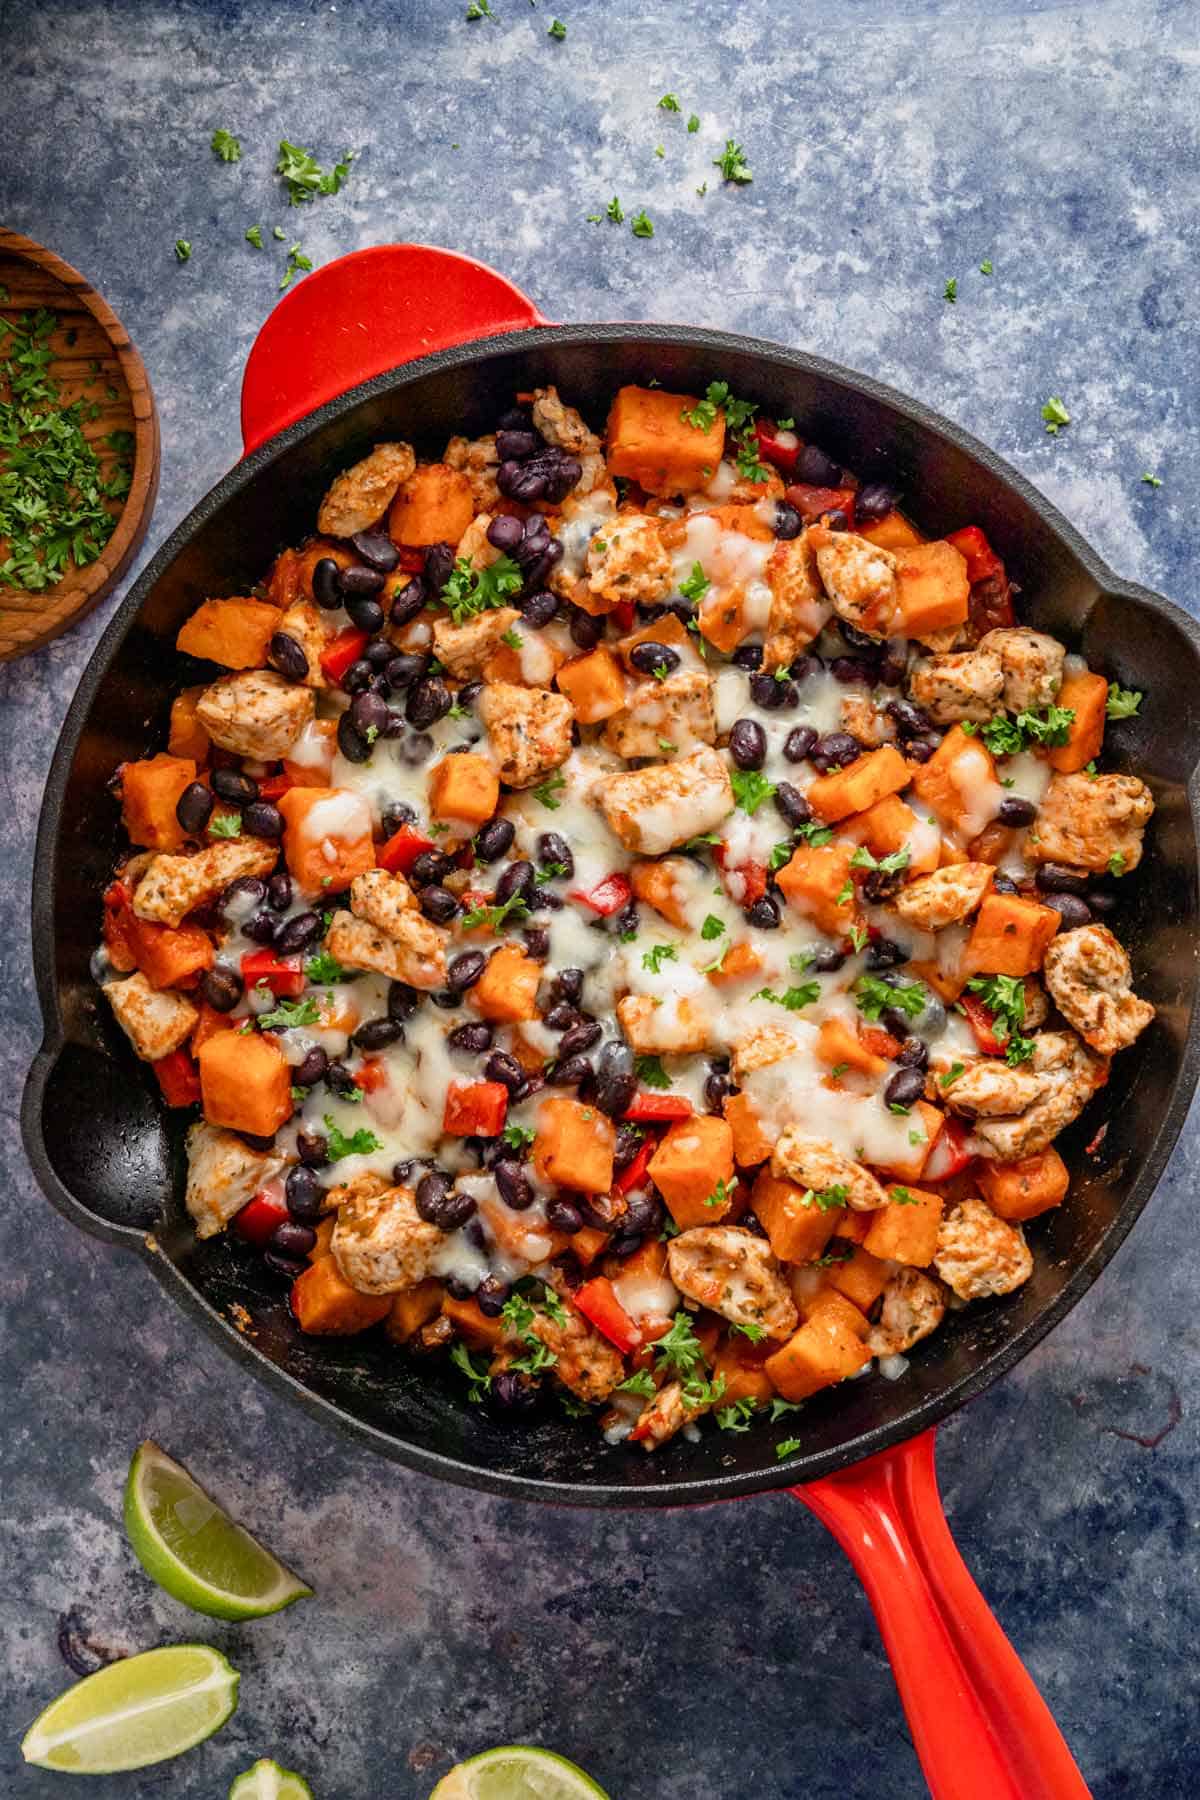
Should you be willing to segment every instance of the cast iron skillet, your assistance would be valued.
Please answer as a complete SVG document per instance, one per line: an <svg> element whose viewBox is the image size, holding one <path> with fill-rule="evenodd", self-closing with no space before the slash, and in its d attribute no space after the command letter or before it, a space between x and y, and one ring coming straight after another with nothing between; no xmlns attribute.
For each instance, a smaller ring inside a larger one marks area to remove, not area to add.
<svg viewBox="0 0 1200 1800"><path fill-rule="evenodd" d="M1197 873L1195 747L1200 741L1200 628L1167 600L1118 580L1028 483L970 436L880 384L803 353L715 331L634 323L547 327L527 299L479 264L412 245L359 252L314 274L277 306L252 352L242 397L247 456L203 500L142 573L100 641L66 718L46 788L36 849L32 945L46 1036L24 1090L23 1131L33 1169L53 1204L84 1230L142 1253L166 1288L220 1343L278 1389L408 1467L497 1494L587 1505L678 1505L821 1481L805 1494L861 1565L894 1659L925 1770L938 1795L1034 1796L1086 1793L1053 1724L954 1553L937 1504L929 1436L893 1453L1010 1369L1086 1292L1145 1206L1179 1132L1197 1075L1196 977ZM259 1260L229 1236L196 1244L183 1208L182 1122L164 1113L153 1081L133 1063L88 977L104 888L118 844L118 811L106 785L117 763L160 747L180 670L174 632L203 597L247 592L280 548L308 533L328 480L382 438L403 437L436 456L451 432L483 433L518 391L551 381L598 424L617 385L653 379L673 390L699 392L714 377L783 416L861 475L897 482L917 523L931 534L979 523L1021 586L1021 617L1062 637L1110 677L1149 694L1142 715L1110 729L1106 760L1149 781L1158 807L1121 922L1140 990L1156 1003L1159 1018L1061 1145L1074 1174L1069 1203L1034 1223L1035 1275L1015 1296L954 1315L914 1353L906 1376L849 1383L809 1401L795 1430L804 1447L782 1465L774 1455L778 1429L676 1442L654 1456L605 1446L597 1433L552 1414L512 1431L465 1402L459 1378L399 1355L374 1334L344 1341L304 1339ZM937 1719L922 1713L919 1689L937 1692Z"/></svg>

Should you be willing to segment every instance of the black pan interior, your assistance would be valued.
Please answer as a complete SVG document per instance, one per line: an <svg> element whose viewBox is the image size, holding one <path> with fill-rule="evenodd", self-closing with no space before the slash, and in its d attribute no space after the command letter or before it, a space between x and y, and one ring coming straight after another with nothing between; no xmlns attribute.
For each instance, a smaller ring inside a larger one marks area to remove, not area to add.
<svg viewBox="0 0 1200 1800"><path fill-rule="evenodd" d="M284 434L233 470L172 537L130 593L97 650L66 723L43 806L35 880L35 957L48 1038L26 1090L25 1135L33 1166L50 1197L87 1229L145 1246L167 1287L232 1347L306 1403L352 1427L400 1461L474 1485L579 1503L671 1504L791 1483L845 1464L929 1425L1011 1366L1087 1288L1145 1204L1177 1133L1195 1080L1196 831L1189 788L1200 731L1200 633L1182 611L1117 581L1041 498L981 446L888 390L808 357L717 333L641 326L584 326L519 334L443 353L365 385ZM1109 734L1116 765L1150 781L1158 809L1120 927L1133 953L1138 986L1160 1008L1157 1021L1063 1144L1075 1176L1069 1203L1031 1227L1036 1274L1016 1296L952 1316L894 1384L875 1376L814 1398L794 1425L805 1451L784 1467L774 1457L778 1429L676 1442L654 1456L618 1447L551 1408L536 1423L512 1430L465 1402L459 1375L391 1351L378 1333L342 1342L303 1338L256 1258L230 1238L195 1245L183 1211L181 1130L97 1003L87 967L99 933L99 897L118 846L118 810L106 785L117 763L161 746L180 664L172 646L177 627L204 597L248 591L280 548L307 534L329 478L382 438L400 436L436 456L452 432L485 432L516 391L551 381L598 426L618 384L649 380L692 393L717 377L781 415L865 477L896 481L916 522L933 535L973 521L983 526L1021 587L1023 617L1055 631L1106 673L1149 694L1142 714Z"/></svg>

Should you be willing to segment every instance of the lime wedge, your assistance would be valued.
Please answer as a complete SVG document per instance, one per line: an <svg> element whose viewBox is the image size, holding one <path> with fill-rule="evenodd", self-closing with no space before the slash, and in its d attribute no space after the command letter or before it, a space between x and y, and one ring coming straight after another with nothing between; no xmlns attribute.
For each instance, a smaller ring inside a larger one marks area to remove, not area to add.
<svg viewBox="0 0 1200 1800"><path fill-rule="evenodd" d="M182 1467L149 1440L135 1451L124 1490L124 1522L131 1545L149 1576L175 1599L201 1613L236 1620L263 1617L313 1592L220 1508Z"/></svg>
<svg viewBox="0 0 1200 1800"><path fill-rule="evenodd" d="M239 1675L222 1653L206 1645L186 1644L152 1650L112 1663L66 1690L38 1716L20 1745L26 1762L54 1770L79 1774L100 1774L132 1770L172 1758L205 1740L225 1722L236 1708Z"/></svg>
<svg viewBox="0 0 1200 1800"><path fill-rule="evenodd" d="M258 1759L252 1768L238 1776L230 1787L228 1800L313 1800L312 1790L306 1780L293 1771L283 1769L272 1759Z"/></svg>
<svg viewBox="0 0 1200 1800"><path fill-rule="evenodd" d="M511 1746L493 1749L461 1763L440 1781L429 1800L608 1800L603 1790L575 1764L550 1751L526 1746Z"/></svg>

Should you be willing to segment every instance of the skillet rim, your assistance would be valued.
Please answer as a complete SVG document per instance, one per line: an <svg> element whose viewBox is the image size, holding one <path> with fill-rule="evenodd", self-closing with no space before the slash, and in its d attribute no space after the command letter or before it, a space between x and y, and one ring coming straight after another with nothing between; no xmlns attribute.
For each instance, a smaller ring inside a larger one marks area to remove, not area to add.
<svg viewBox="0 0 1200 1800"><path fill-rule="evenodd" d="M789 1488L851 1466L935 1425L1005 1375L1071 1311L1115 1254L1149 1202L1182 1129L1200 1070L1200 1005L1193 1002L1178 1072L1140 1167L1108 1229L1048 1303L966 1376L840 1448L803 1454L772 1469L627 1485L619 1481L568 1482L507 1474L411 1444L344 1410L271 1361L205 1300L166 1255L153 1233L103 1220L66 1188L49 1161L42 1134L45 1085L66 1042L58 1003L54 936L55 864L64 791L96 692L158 580L199 529L277 457L365 400L399 390L431 374L549 345L594 347L637 339L709 352L747 354L764 364L821 378L886 405L927 435L953 446L1004 486L1047 527L1102 592L1162 616L1183 633L1200 662L1200 623L1164 596L1119 578L1062 514L1027 478L974 436L921 402L869 376L804 351L738 334L699 327L632 321L533 327L461 343L369 378L296 421L232 466L166 539L126 594L93 650L64 718L43 793L33 862L32 955L44 1036L27 1075L21 1106L21 1137L36 1179L58 1211L89 1234L139 1251L167 1290L225 1351L317 1418L413 1471L498 1496L586 1507L646 1507L703 1503ZM1200 768L1197 763L1185 783L1194 845L1200 835Z"/></svg>

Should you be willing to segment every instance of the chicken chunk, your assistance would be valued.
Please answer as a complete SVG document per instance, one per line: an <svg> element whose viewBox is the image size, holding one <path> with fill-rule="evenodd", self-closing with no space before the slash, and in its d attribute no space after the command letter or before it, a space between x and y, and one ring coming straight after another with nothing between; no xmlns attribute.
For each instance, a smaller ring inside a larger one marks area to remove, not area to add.
<svg viewBox="0 0 1200 1800"><path fill-rule="evenodd" d="M1136 777L1109 773L1093 778L1084 773L1070 774L1056 773L1045 791L1036 822L1030 829L1026 840L1032 857L1041 862L1054 861L1097 872L1112 867L1115 872L1128 873L1137 867L1142 857L1144 829L1155 808L1149 788Z"/></svg>
<svg viewBox="0 0 1200 1800"><path fill-rule="evenodd" d="M565 1304L565 1320L561 1321L542 1310L536 1310L529 1329L557 1358L553 1373L578 1399L591 1403L605 1400L624 1377L624 1364L621 1355L584 1317L573 1304Z"/></svg>
<svg viewBox="0 0 1200 1800"><path fill-rule="evenodd" d="M379 520L391 503L398 489L415 472L416 460L412 448L402 441L378 444L367 456L337 477L323 498L318 514L318 532L343 539L365 530Z"/></svg>
<svg viewBox="0 0 1200 1800"><path fill-rule="evenodd" d="M966 1198L954 1207L942 1218L934 1262L938 1275L961 1300L969 1301L1012 1292L1030 1278L1034 1262L1020 1227L1000 1219L980 1198Z"/></svg>
<svg viewBox="0 0 1200 1800"><path fill-rule="evenodd" d="M640 1055L682 1054L697 1053L715 1045L712 1025L706 1013L682 994L662 1001L650 996L630 996L618 1001L616 1010L621 1029L631 1048Z"/></svg>
<svg viewBox="0 0 1200 1800"><path fill-rule="evenodd" d="M782 1026L761 1026L733 1044L732 1067L735 1080L741 1083L750 1075L759 1070L770 1067L795 1055L801 1046L795 1033Z"/></svg>
<svg viewBox="0 0 1200 1800"><path fill-rule="evenodd" d="M348 1204L361 1205L384 1194L394 1184L383 1175L365 1170L345 1181L339 1182L324 1189L321 1207L323 1213L335 1212L342 1206Z"/></svg>
<svg viewBox="0 0 1200 1800"><path fill-rule="evenodd" d="M184 1203L201 1240L218 1234L257 1192L283 1172L287 1161L281 1153L255 1151L233 1132L200 1121L190 1128L187 1138L188 1169Z"/></svg>
<svg viewBox="0 0 1200 1800"><path fill-rule="evenodd" d="M771 1171L777 1177L789 1180L816 1194L827 1193L831 1189L845 1190L845 1204L856 1210L873 1210L887 1204L888 1196L881 1184L861 1164L837 1150L831 1142L808 1134L796 1125L789 1125L781 1134L772 1152Z"/></svg>
<svg viewBox="0 0 1200 1800"><path fill-rule="evenodd" d="M625 758L654 758L663 755L668 744L674 751L687 751L699 744L712 745L717 738L712 679L702 671L679 670L662 681L652 680L640 684L633 692L625 709L608 720L601 737L603 744Z"/></svg>
<svg viewBox="0 0 1200 1800"><path fill-rule="evenodd" d="M1010 1067L999 1057L986 1057L970 1063L962 1073L950 1080L950 1073L955 1064L939 1055L933 1062L933 1071L939 1079L937 1091L951 1110L967 1117L1003 1117L1024 1112L1046 1093L1049 1078L1038 1074L1027 1064Z"/></svg>
<svg viewBox="0 0 1200 1800"><path fill-rule="evenodd" d="M548 690L497 682L486 687L476 702L477 712L488 733L501 781L510 788L529 788L568 759L571 751L571 730L575 713L566 697Z"/></svg>
<svg viewBox="0 0 1200 1800"><path fill-rule="evenodd" d="M1043 967L1044 978L1052 998L1062 1014L1093 1050L1108 1057L1132 1043L1155 1016L1155 1008L1132 992L1132 972L1127 954L1110 930L1103 925L1091 924L1057 935L1047 950Z"/></svg>
<svg viewBox="0 0 1200 1800"><path fill-rule="evenodd" d="M313 690L293 684L272 670L253 670L224 676L207 688L197 703L196 714L212 741L221 748L264 762L284 757L316 714Z"/></svg>
<svg viewBox="0 0 1200 1800"><path fill-rule="evenodd" d="M766 1240L741 1226L715 1226L690 1229L671 1241L666 1252L671 1282L683 1293L736 1324L760 1328L771 1338L784 1339L798 1327L798 1311L779 1265Z"/></svg>
<svg viewBox="0 0 1200 1800"><path fill-rule="evenodd" d="M385 933L372 923L341 910L336 913L325 940L325 947L344 968L375 971L423 990L440 989L445 983L447 934L413 909L395 919L392 932Z"/></svg>
<svg viewBox="0 0 1200 1800"><path fill-rule="evenodd" d="M397 1185L375 1195L362 1194L349 1197L339 1207L329 1247L344 1279L359 1292L378 1295L408 1291L431 1273L433 1260L447 1240L445 1232L421 1218L412 1189Z"/></svg>
<svg viewBox="0 0 1200 1800"><path fill-rule="evenodd" d="M330 685L322 669L320 659L331 643L335 634L332 626L327 623L329 615L307 600L296 601L280 614L276 630L294 640L305 654L309 667L301 685L317 690L325 689Z"/></svg>
<svg viewBox="0 0 1200 1800"><path fill-rule="evenodd" d="M276 866L279 846L264 839L243 838L216 842L191 855L159 854L153 857L133 892L132 907L137 917L176 928L187 914L214 898L232 882L244 876L267 876Z"/></svg>
<svg viewBox="0 0 1200 1800"><path fill-rule="evenodd" d="M440 618L433 625L433 641L436 654L451 675L460 680L472 680L482 675L485 664L498 648L505 634L517 624L521 616L515 608L503 607L480 614L456 626L448 617Z"/></svg>
<svg viewBox="0 0 1200 1800"><path fill-rule="evenodd" d="M404 938L417 907L416 898L403 874L389 872L376 868L356 876L352 881L350 893L351 911L359 918L365 920L387 936Z"/></svg>
<svg viewBox="0 0 1200 1800"><path fill-rule="evenodd" d="M1062 684L1065 649L1054 637L1023 627L990 630L980 640L976 654L992 652L1000 658L1003 671L1003 703L1006 710L1012 713L1045 709L1054 701Z"/></svg>
<svg viewBox="0 0 1200 1800"><path fill-rule="evenodd" d="M1045 1149L1079 1115L1094 1093L1108 1080L1108 1060L1097 1056L1072 1032L1043 1032L1034 1040L1035 1050L1028 1066L1033 1074L1048 1077L1039 1097L1025 1111L1014 1116L976 1118L973 1135L983 1154L1005 1163L1016 1161Z"/></svg>
<svg viewBox="0 0 1200 1800"><path fill-rule="evenodd" d="M769 670L792 662L817 636L829 617L832 609L820 581L814 549L806 531L796 538L780 541L767 561L764 576L772 596L765 643L763 667Z"/></svg>
<svg viewBox="0 0 1200 1800"><path fill-rule="evenodd" d="M681 845L693 837L715 830L734 809L734 797L725 763L715 749L705 746L674 762L610 775L596 784L596 794L607 823L626 848L644 855L657 855Z"/></svg>
<svg viewBox="0 0 1200 1800"><path fill-rule="evenodd" d="M945 1311L945 1289L922 1270L910 1267L899 1267L890 1275L883 1290L880 1318L867 1334L866 1345L872 1356L902 1355L934 1331L943 1319Z"/></svg>
<svg viewBox="0 0 1200 1800"><path fill-rule="evenodd" d="M929 657L916 663L910 672L909 685L911 700L927 712L936 723L949 724L959 721L987 722L1003 710L1004 675L1000 656L991 651L977 649Z"/></svg>
<svg viewBox="0 0 1200 1800"><path fill-rule="evenodd" d="M585 559L587 588L592 595L613 605L626 600L649 605L665 598L674 588L674 570L656 519L641 513L621 513L606 525L603 532L590 540Z"/></svg>
<svg viewBox="0 0 1200 1800"><path fill-rule="evenodd" d="M102 989L119 1024L141 1060L152 1063L170 1054L186 1041L199 1018L198 1010L184 994L175 991L155 989L140 971L122 980L105 982Z"/></svg>
<svg viewBox="0 0 1200 1800"><path fill-rule="evenodd" d="M497 483L497 474L500 462L494 433L475 440L469 440L460 436L451 437L447 445L442 460L449 466L465 473L470 483L476 509L490 512L501 502L501 497Z"/></svg>
<svg viewBox="0 0 1200 1800"><path fill-rule="evenodd" d="M899 890L890 904L905 922L924 932L936 932L967 917L979 904L990 886L995 871L991 865L979 862L967 862L940 869L915 879Z"/></svg>
<svg viewBox="0 0 1200 1800"><path fill-rule="evenodd" d="M866 692L846 694L840 701L840 729L848 733L864 746L874 748L896 740L897 734L895 724L885 711L886 701L876 702Z"/></svg>
<svg viewBox="0 0 1200 1800"><path fill-rule="evenodd" d="M579 412L574 408L563 403L556 388L552 385L534 391L532 409L533 425L548 443L562 449L579 458L601 452L601 441L587 426Z"/></svg>
<svg viewBox="0 0 1200 1800"><path fill-rule="evenodd" d="M885 638L892 628L897 608L897 560L892 553L851 532L833 532L823 526L810 527L807 536L814 547L820 580L837 616L873 637Z"/></svg>
<svg viewBox="0 0 1200 1800"><path fill-rule="evenodd" d="M637 1440L645 1451L652 1452L670 1440L687 1424L711 1409L712 1400L690 1405L685 1401L682 1382L672 1381L664 1385L640 1415L636 1425Z"/></svg>

